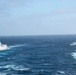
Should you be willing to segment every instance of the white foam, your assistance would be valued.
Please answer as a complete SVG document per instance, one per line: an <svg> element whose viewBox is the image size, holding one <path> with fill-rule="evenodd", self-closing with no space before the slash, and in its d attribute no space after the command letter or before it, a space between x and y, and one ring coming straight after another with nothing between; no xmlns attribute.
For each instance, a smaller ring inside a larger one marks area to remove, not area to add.
<svg viewBox="0 0 76 75"><path fill-rule="evenodd" d="M3 50L0 50L1 51L7 50L18 47L25 46L27 45L23 44L17 44L19 45L8 46L8 48Z"/></svg>
<svg viewBox="0 0 76 75"><path fill-rule="evenodd" d="M0 66L0 68L4 68L10 70L11 69L15 70L26 71L30 69L31 68L26 68L20 65L19 66L13 65L7 65L3 66Z"/></svg>
<svg viewBox="0 0 76 75"><path fill-rule="evenodd" d="M65 74L65 72L63 71L56 71L61 74Z"/></svg>
<svg viewBox="0 0 76 75"><path fill-rule="evenodd" d="M17 45L9 46L9 49L18 47L25 46L27 45L23 44L19 44Z"/></svg>
<svg viewBox="0 0 76 75"><path fill-rule="evenodd" d="M5 48L7 49L1 49L0 51L10 50L9 49L11 48L9 47Z"/></svg>
<svg viewBox="0 0 76 75"><path fill-rule="evenodd" d="M15 68L14 70L26 71L30 70L28 69L30 68Z"/></svg>
<svg viewBox="0 0 76 75"><path fill-rule="evenodd" d="M8 50L14 48L21 47L22 46L26 46L26 44L15 44L17 45L8 46L8 48L1 50L0 51Z"/></svg>
<svg viewBox="0 0 76 75"><path fill-rule="evenodd" d="M72 55L75 60L76 58L76 52L74 52L70 55Z"/></svg>
<svg viewBox="0 0 76 75"><path fill-rule="evenodd" d="M76 42L73 42L69 45L74 46L76 45Z"/></svg>
<svg viewBox="0 0 76 75"><path fill-rule="evenodd" d="M9 47L5 49L0 49L0 51L10 50L9 49Z"/></svg>

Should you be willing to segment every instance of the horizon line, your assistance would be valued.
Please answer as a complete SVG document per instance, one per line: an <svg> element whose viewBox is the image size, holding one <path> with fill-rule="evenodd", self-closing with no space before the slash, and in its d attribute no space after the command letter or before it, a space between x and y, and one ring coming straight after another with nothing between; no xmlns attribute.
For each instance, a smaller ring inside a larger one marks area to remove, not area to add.
<svg viewBox="0 0 76 75"><path fill-rule="evenodd" d="M72 35L76 35L76 34L41 34L39 35L1 35L0 37L7 37L10 36L8 37L19 36L67 36Z"/></svg>

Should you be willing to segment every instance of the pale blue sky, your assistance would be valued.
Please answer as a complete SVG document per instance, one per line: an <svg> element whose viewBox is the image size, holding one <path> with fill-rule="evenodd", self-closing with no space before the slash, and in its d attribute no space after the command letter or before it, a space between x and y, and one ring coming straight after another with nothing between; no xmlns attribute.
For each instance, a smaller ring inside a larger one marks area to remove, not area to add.
<svg viewBox="0 0 76 75"><path fill-rule="evenodd" d="M50 35L55 34L53 35L62 34L76 34L76 0L0 0L0 36L11 35Z"/></svg>

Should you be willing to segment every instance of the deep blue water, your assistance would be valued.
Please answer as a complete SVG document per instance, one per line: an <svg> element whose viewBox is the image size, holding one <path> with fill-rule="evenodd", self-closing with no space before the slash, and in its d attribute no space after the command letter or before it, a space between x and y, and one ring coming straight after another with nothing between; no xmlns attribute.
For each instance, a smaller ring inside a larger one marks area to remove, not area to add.
<svg viewBox="0 0 76 75"><path fill-rule="evenodd" d="M0 41L4 44L7 44L9 47L9 49L2 51L1 49L0 54L0 75L76 75L76 55L75 53L76 49L76 45L70 45L74 42L76 42L76 40L75 36L71 35L65 36L64 35L60 36L56 36L52 35L54 36L20 36L0 37Z"/></svg>

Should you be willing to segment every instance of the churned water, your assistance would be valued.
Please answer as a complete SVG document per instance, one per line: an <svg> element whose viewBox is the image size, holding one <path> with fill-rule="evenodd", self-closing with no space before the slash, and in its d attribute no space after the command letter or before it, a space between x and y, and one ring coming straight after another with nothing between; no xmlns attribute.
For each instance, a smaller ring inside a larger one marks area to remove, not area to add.
<svg viewBox="0 0 76 75"><path fill-rule="evenodd" d="M76 43L76 39L73 35L63 36L65 35L60 36L56 36L52 35L54 36L16 36L4 37L0 37L0 41L4 44L7 44L9 48L10 49L4 50L2 51L1 49L0 53L0 75L76 75L76 46L75 41Z"/></svg>

